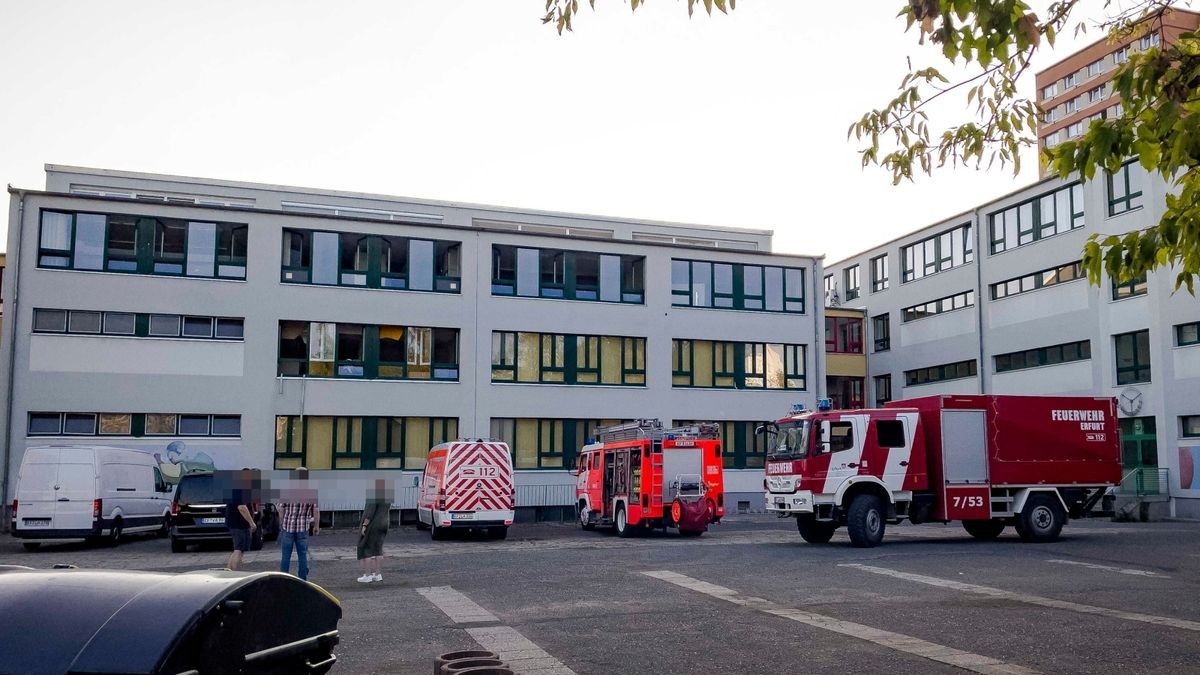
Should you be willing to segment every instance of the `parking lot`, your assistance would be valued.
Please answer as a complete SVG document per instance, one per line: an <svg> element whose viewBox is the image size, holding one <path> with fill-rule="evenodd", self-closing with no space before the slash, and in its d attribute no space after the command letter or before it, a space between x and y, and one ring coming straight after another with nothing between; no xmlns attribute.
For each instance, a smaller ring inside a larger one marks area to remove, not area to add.
<svg viewBox="0 0 1200 675"><path fill-rule="evenodd" d="M1195 672L1200 666L1200 523L1131 524L1091 521L1071 523L1058 543L1023 544L1010 532L997 542L974 542L957 525L892 526L882 548L852 549L842 531L826 546L807 545L798 538L793 521L764 516L734 517L697 540L657 534L627 540L559 524L519 525L505 542L466 538L435 542L410 527L389 532L383 583L358 584L352 532L324 532L313 541L311 578L343 602L339 673L424 673L438 653L481 645L499 650L526 673L962 672L1004 673ZM58 562L94 567L179 571L223 566L226 552L216 548L172 555L164 539L135 540L112 549L59 544L31 554L7 537L0 544L0 563L46 567ZM263 551L247 554L247 570L276 569L278 546L270 543Z"/></svg>

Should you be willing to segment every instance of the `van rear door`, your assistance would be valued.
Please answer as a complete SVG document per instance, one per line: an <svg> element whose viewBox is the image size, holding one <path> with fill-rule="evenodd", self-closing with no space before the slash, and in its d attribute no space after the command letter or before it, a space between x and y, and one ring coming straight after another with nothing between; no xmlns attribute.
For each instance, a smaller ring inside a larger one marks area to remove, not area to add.
<svg viewBox="0 0 1200 675"><path fill-rule="evenodd" d="M93 525L93 500L100 496L97 492L96 455L94 450L78 448L62 448L58 476L56 505L54 517L54 529L81 530L91 529Z"/></svg>
<svg viewBox="0 0 1200 675"><path fill-rule="evenodd" d="M22 530L52 529L56 502L55 486L57 485L60 455L60 448L32 448L27 451L22 464L18 481L18 528Z"/></svg>
<svg viewBox="0 0 1200 675"><path fill-rule="evenodd" d="M447 511L502 511L511 510L513 489L511 462L506 445L501 443L479 442L467 442L454 445L448 456L444 483L447 496Z"/></svg>

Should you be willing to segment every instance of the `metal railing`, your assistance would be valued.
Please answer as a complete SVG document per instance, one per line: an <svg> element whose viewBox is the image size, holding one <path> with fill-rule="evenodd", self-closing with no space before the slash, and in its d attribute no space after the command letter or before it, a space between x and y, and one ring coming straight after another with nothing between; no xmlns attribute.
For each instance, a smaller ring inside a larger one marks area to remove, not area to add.
<svg viewBox="0 0 1200 675"><path fill-rule="evenodd" d="M1129 471L1124 475L1117 490L1117 495L1145 497L1168 496L1170 487L1169 480L1169 470L1165 468L1151 467L1140 467Z"/></svg>

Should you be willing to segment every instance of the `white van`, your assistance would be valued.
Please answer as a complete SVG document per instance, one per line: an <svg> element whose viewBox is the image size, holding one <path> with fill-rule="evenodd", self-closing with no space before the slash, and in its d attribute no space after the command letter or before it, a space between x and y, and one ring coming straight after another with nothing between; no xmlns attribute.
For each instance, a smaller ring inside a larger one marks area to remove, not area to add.
<svg viewBox="0 0 1200 675"><path fill-rule="evenodd" d="M514 480L510 450L507 443L481 440L460 440L439 444L430 450L419 488L417 506L419 529L430 529L432 538L439 539L451 529L484 529L492 537L503 539L514 519Z"/></svg>
<svg viewBox="0 0 1200 675"><path fill-rule="evenodd" d="M36 549L44 539L106 539L115 545L125 533L154 532L164 535L171 501L170 487L164 480L155 459L147 453L126 449L102 446L48 446L27 448L19 472L13 516L13 535L28 540L24 546L30 550Z"/></svg>

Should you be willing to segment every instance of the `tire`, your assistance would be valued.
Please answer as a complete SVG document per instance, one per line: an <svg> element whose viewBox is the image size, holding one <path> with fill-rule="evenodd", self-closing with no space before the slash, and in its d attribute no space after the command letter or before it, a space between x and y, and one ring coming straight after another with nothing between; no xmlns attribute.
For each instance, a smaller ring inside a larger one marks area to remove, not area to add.
<svg viewBox="0 0 1200 675"><path fill-rule="evenodd" d="M172 553L183 553L187 551L187 545L185 542L178 539L174 537L170 537L170 547Z"/></svg>
<svg viewBox="0 0 1200 675"><path fill-rule="evenodd" d="M489 538L497 540L506 540L509 528L506 526L500 526L496 527L489 527L487 531Z"/></svg>
<svg viewBox="0 0 1200 675"><path fill-rule="evenodd" d="M883 502L878 496L867 494L860 494L853 499L847 514L847 529L853 546L861 548L869 548L877 546L882 542L886 527L886 514Z"/></svg>
<svg viewBox="0 0 1200 675"><path fill-rule="evenodd" d="M170 530L169 519L165 516L164 516L162 525L159 529L155 531L155 536L158 538L164 538L169 536L169 528Z"/></svg>
<svg viewBox="0 0 1200 675"><path fill-rule="evenodd" d="M595 529L595 525L591 523L588 517L589 511L585 502L581 501L577 504L577 521L582 530L591 531Z"/></svg>
<svg viewBox="0 0 1200 675"><path fill-rule="evenodd" d="M430 532L431 540L438 541L445 539L447 534L446 529L432 524L429 529Z"/></svg>
<svg viewBox="0 0 1200 675"><path fill-rule="evenodd" d="M1017 517L1016 529L1022 540L1029 542L1041 543L1054 541L1058 539L1067 517L1065 510L1056 496L1045 493L1036 493L1029 496L1022 511Z"/></svg>
<svg viewBox="0 0 1200 675"><path fill-rule="evenodd" d="M807 517L797 517L797 523L799 534L804 541L811 544L825 544L830 541L837 527L836 523L818 521L811 516Z"/></svg>
<svg viewBox="0 0 1200 675"><path fill-rule="evenodd" d="M41 546L41 542L24 542L23 545L24 549L31 552L39 550Z"/></svg>
<svg viewBox="0 0 1200 675"><path fill-rule="evenodd" d="M1005 525L1003 521L990 519L988 520L966 520L962 522L964 528L969 535L977 539L984 540L994 540L1004 531Z"/></svg>
<svg viewBox="0 0 1200 675"><path fill-rule="evenodd" d="M430 529L430 525L421 521L419 515L415 526L418 531L424 531Z"/></svg>
<svg viewBox="0 0 1200 675"><path fill-rule="evenodd" d="M114 520L110 533L106 539L107 544L114 547L119 544L123 536L123 520L119 517Z"/></svg>
<svg viewBox="0 0 1200 675"><path fill-rule="evenodd" d="M618 537L625 538L633 537L634 532L634 527L628 524L626 510L623 505L618 505L614 520L614 526Z"/></svg>

